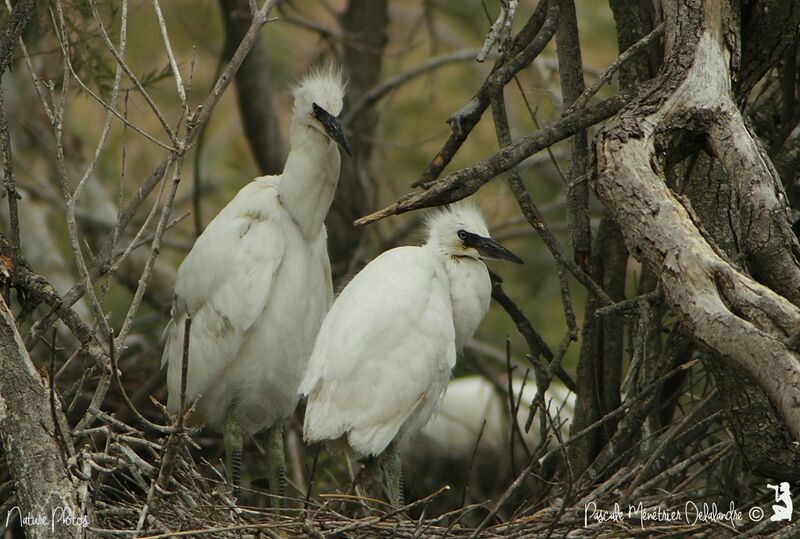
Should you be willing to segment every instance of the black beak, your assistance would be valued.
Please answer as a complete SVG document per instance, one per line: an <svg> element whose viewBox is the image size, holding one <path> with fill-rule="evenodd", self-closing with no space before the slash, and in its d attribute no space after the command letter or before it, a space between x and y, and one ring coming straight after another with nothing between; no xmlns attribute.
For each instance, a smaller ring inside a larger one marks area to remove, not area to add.
<svg viewBox="0 0 800 539"><path fill-rule="evenodd" d="M341 125L339 119L328 112L318 105L314 104L313 109L313 113L315 117L323 127L326 133L347 155L351 155L350 147Z"/></svg>
<svg viewBox="0 0 800 539"><path fill-rule="evenodd" d="M466 237L464 240L464 244L469 247L475 248L483 257L497 259L501 259L513 262L519 264L524 264L523 260L513 253L492 239L487 237L483 237L476 234L466 233Z"/></svg>

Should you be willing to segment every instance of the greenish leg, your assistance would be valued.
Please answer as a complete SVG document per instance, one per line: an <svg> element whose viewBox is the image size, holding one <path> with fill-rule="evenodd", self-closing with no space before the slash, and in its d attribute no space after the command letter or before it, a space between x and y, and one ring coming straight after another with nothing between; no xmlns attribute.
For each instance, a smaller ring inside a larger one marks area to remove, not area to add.
<svg viewBox="0 0 800 539"><path fill-rule="evenodd" d="M381 500L384 496L383 487L384 483L383 476L383 471L381 467L381 457L375 457L369 456L364 464L365 470L361 483L364 490L364 495L370 498Z"/></svg>
<svg viewBox="0 0 800 539"><path fill-rule="evenodd" d="M386 488L388 501L394 508L399 508L405 506L403 487L402 464L396 445L392 442L380 457L380 463L383 473L384 483Z"/></svg>
<svg viewBox="0 0 800 539"><path fill-rule="evenodd" d="M283 422L278 422L269 430L268 465L268 475L270 495L272 493L271 506L274 508L282 508L284 504L282 499L285 495L286 487L286 482L283 429Z"/></svg>
<svg viewBox="0 0 800 539"><path fill-rule="evenodd" d="M226 457L226 476L228 483L232 485L234 497L237 501L240 501L241 493L240 487L241 483L241 470L243 439L242 431L237 418L233 410L229 411L224 429L224 441Z"/></svg>
<svg viewBox="0 0 800 539"><path fill-rule="evenodd" d="M376 499L385 499L396 509L404 506L403 482L401 460L395 444L390 444L382 454L376 457L368 457L364 464L365 468L364 476L361 482L366 496Z"/></svg>

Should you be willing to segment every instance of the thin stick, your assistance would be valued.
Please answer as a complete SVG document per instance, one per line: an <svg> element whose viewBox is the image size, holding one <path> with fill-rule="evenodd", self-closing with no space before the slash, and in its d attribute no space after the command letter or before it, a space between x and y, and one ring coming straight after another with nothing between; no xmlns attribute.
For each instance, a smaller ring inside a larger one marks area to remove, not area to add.
<svg viewBox="0 0 800 539"><path fill-rule="evenodd" d="M180 413L178 419L178 428L179 430L183 428L184 413L186 409L186 395L188 375L190 339L192 322L192 317L187 315L184 325L184 331L183 348L181 368L180 399Z"/></svg>
<svg viewBox="0 0 800 539"><path fill-rule="evenodd" d="M164 426L156 424L150 421L141 414L130 399L121 380L120 372L117 363L114 342L113 331L109 338L110 358L114 380L121 394L123 401L139 422L144 426L152 431L164 434L172 433L175 429L169 426Z"/></svg>
<svg viewBox="0 0 800 539"><path fill-rule="evenodd" d="M179 148L179 141L176 134L150 95L143 86L139 80L126 63L124 59L123 51L118 51L109 37L104 24L97 9L96 0L89 0L92 12L106 46L129 79L134 85L145 100L158 119L173 144Z"/></svg>
<svg viewBox="0 0 800 539"><path fill-rule="evenodd" d="M303 506L303 510L307 510L309 501L311 497L314 479L315 477L321 445L319 443L315 449L314 453L314 457L311 470L309 476L307 484L306 494Z"/></svg>
<svg viewBox="0 0 800 539"><path fill-rule="evenodd" d="M191 317L186 317L184 328L183 351L181 370L181 383L180 408L175 429L169 436L156 483L158 488L162 490L166 490L174 470L177 454L183 440L184 428L184 419L187 413L186 406L186 387L188 371L190 338L191 332Z"/></svg>
<svg viewBox="0 0 800 539"><path fill-rule="evenodd" d="M186 91L184 87L179 69L171 46L165 21L158 0L152 0L164 46L168 56L169 62L176 84L178 94L185 113L188 115L188 107Z"/></svg>
<svg viewBox="0 0 800 539"><path fill-rule="evenodd" d="M484 418L482 425L475 442L471 455L466 475L465 483L461 498L460 505L461 507L465 506L467 494L468 494L471 481L471 477L475 460L480 442L483 436L486 424L486 419Z"/></svg>
<svg viewBox="0 0 800 539"><path fill-rule="evenodd" d="M570 114L583 107L588 103L592 96L596 94L602 86L610 82L613 76L619 68L657 39L663 35L664 31L664 25L662 22L648 34L627 49L621 54L615 60L595 81L590 87L586 88L568 109L564 114Z"/></svg>
<svg viewBox="0 0 800 539"><path fill-rule="evenodd" d="M155 264L155 260L159 253L169 217L181 178L183 159L183 153L176 157L171 188L161 212L160 218L157 224L150 252L138 284L135 294L116 342L118 348L123 347L131 325L140 305Z"/></svg>

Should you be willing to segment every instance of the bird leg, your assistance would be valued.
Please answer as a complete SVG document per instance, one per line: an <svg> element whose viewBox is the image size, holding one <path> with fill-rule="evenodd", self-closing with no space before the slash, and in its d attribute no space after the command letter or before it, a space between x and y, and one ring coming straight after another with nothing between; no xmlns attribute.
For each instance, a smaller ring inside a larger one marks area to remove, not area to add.
<svg viewBox="0 0 800 539"><path fill-rule="evenodd" d="M285 495L286 487L286 481L283 430L283 423L279 421L269 429L268 468L269 491L272 494L271 503L272 508L280 508L284 505L282 499Z"/></svg>
<svg viewBox="0 0 800 539"><path fill-rule="evenodd" d="M366 496L379 500L384 497L384 483L383 470L381 464L381 457L368 456L364 464L364 473L362 481L362 485Z"/></svg>
<svg viewBox="0 0 800 539"><path fill-rule="evenodd" d="M405 505L404 498L402 468L399 452L395 443L391 443L380 456L380 466L382 469L387 498L390 504L395 508L399 508Z"/></svg>
<svg viewBox="0 0 800 539"><path fill-rule="evenodd" d="M232 409L228 413L223 432L226 457L226 476L228 483L232 485L234 497L237 502L240 501L241 493L240 487L241 483L241 471L243 440L242 431L235 413Z"/></svg>

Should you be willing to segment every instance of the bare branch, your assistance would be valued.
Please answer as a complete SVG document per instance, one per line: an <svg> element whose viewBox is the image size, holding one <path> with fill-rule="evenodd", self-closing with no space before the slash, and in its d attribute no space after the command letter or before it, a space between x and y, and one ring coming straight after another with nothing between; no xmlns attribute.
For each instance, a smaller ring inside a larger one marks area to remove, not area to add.
<svg viewBox="0 0 800 539"><path fill-rule="evenodd" d="M153 6L157 17L159 29L161 34L163 43L168 57L171 70L176 84L177 92L184 110L184 114L188 116L188 106L186 90L183 84L181 75L171 46L165 21L158 0L152 0Z"/></svg>
<svg viewBox="0 0 800 539"><path fill-rule="evenodd" d="M559 14L558 1L540 1L526 24L516 37L508 51L496 62L492 72L470 101L448 119L452 132L448 140L434 158L413 186L427 185L436 180L454 156L489 105L491 91L504 87L517 73L529 65L541 53L552 38L558 26Z"/></svg>
<svg viewBox="0 0 800 539"><path fill-rule="evenodd" d="M496 176L512 168L535 153L570 136L581 129L585 129L616 114L629 99L629 94L620 94L580 111L566 116L546 127L531 134L519 139L488 158L468 168L454 173L432 184L430 188L405 195L392 205L355 221L356 225L363 226L392 215L404 213L409 211L458 201L474 193L482 186Z"/></svg>

